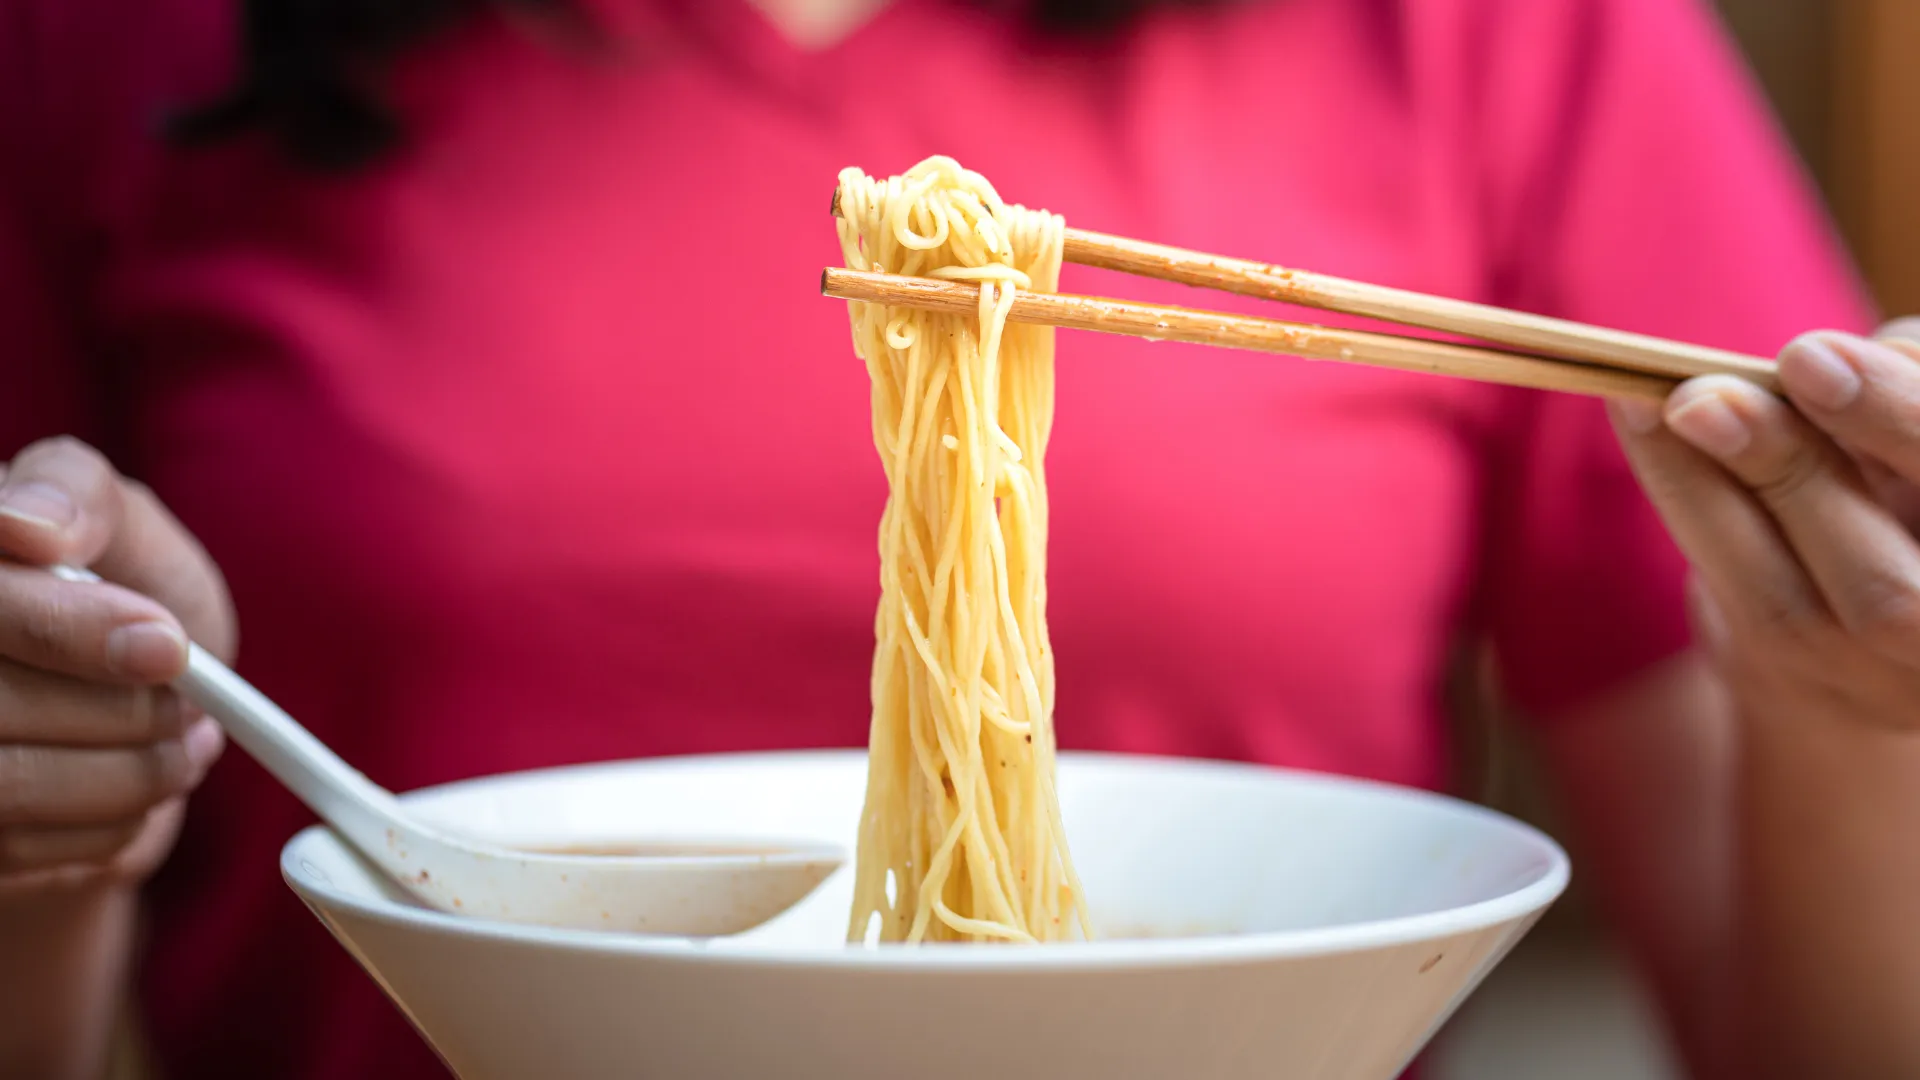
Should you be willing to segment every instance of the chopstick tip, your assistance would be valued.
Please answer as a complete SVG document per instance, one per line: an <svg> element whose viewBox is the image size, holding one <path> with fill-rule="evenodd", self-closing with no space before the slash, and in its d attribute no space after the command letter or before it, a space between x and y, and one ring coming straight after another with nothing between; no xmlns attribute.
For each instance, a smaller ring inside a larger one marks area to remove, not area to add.
<svg viewBox="0 0 1920 1080"><path fill-rule="evenodd" d="M830 206L830 212L831 216L837 219L841 216L841 188L839 184L836 184L833 190Z"/></svg>

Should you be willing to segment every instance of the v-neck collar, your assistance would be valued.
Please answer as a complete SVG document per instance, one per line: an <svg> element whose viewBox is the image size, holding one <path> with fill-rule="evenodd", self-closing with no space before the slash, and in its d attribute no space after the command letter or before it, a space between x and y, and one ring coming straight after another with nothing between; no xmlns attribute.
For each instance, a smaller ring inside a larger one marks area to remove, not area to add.
<svg viewBox="0 0 1920 1080"><path fill-rule="evenodd" d="M828 45L811 49L796 44L763 12L749 0L659 0L670 12L708 47L784 91L813 96L827 81L848 79L846 61L880 46L895 36L906 10L920 0L891 0L861 24Z"/></svg>

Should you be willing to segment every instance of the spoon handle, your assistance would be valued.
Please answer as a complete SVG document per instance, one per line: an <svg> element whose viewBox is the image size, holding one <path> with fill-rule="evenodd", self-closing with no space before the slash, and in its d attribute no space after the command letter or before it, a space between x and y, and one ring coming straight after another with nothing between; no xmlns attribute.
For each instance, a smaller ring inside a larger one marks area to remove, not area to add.
<svg viewBox="0 0 1920 1080"><path fill-rule="evenodd" d="M365 778L266 696L198 644L189 644L189 668L171 684L181 696L217 720L233 739L314 812L368 851L377 850L392 819L398 814L398 805L391 793ZM97 584L103 580L88 570L58 565L51 572L68 581Z"/></svg>

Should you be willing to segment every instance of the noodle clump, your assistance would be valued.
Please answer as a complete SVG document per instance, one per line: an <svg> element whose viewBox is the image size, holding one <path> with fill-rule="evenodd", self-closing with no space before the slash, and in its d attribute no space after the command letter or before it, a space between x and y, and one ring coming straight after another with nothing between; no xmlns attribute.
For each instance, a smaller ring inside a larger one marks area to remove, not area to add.
<svg viewBox="0 0 1920 1080"><path fill-rule="evenodd" d="M1057 291L1065 230L1058 216L1004 203L984 178L941 156L884 181L845 169L836 194L839 236L848 268L979 283L978 314L964 316L851 302L853 341L871 376L874 438L890 487L879 535L882 592L876 622L868 787L860 827L850 941L892 942L961 941L1047 942L1091 933L1063 830L1055 787L1054 668L1045 615L1048 508L1043 462L1054 410L1053 329L1006 322L1017 290Z"/></svg>

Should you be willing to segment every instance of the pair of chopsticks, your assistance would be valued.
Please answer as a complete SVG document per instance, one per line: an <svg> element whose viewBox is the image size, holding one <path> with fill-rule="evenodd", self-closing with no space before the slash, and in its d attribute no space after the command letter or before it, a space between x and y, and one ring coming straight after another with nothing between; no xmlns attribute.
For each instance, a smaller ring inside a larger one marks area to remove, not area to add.
<svg viewBox="0 0 1920 1080"><path fill-rule="evenodd" d="M1074 295L1018 292L1008 314L1011 321L1377 366L1543 390L1613 398L1664 399L1680 381L1704 374L1733 374L1775 391L1779 387L1772 362L1758 357L1243 260L1070 228L1065 230L1066 262L1475 338L1501 348L1457 344L1379 333L1329 328L1221 312ZM836 298L960 313L978 311L978 285L829 267L822 276L822 294Z"/></svg>

